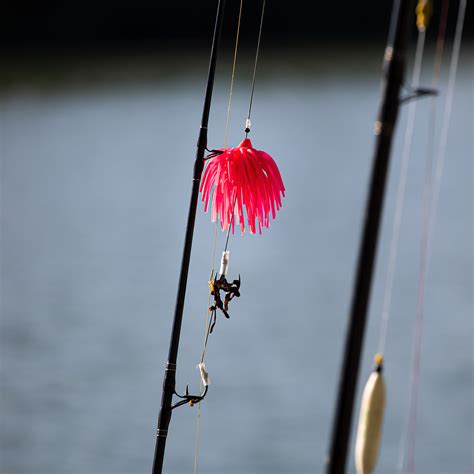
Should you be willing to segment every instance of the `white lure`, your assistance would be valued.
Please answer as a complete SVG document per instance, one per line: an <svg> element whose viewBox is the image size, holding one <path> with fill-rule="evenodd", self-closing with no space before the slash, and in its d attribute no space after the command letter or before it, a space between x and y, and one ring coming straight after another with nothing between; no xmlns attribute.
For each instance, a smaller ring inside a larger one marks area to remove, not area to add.
<svg viewBox="0 0 474 474"><path fill-rule="evenodd" d="M222 254L220 269L220 272L219 272L222 276L226 277L227 275L229 264L230 255L230 251L224 251Z"/></svg>
<svg viewBox="0 0 474 474"><path fill-rule="evenodd" d="M197 367L199 370L203 386L206 387L210 384L209 377L209 375L206 369L205 363L203 362L202 362L198 364Z"/></svg>
<svg viewBox="0 0 474 474"><path fill-rule="evenodd" d="M378 456L381 440L386 394L386 389L384 379L382 373L382 367L383 359L382 355L378 354L374 357L376 365L365 386L361 402L355 449L355 461L357 474L371 474L375 468Z"/></svg>

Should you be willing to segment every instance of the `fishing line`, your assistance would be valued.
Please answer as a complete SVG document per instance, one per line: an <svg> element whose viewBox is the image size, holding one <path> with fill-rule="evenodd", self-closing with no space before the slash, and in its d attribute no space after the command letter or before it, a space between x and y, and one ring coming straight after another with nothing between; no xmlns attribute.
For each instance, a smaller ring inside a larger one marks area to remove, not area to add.
<svg viewBox="0 0 474 474"><path fill-rule="evenodd" d="M389 251L389 256L385 282L382 311L380 332L379 334L378 353L384 354L388 329L388 324L390 316L391 303L393 294L394 280L398 255L401 225L408 173L408 169L411 157L411 153L417 105L417 101L415 100L408 104L408 113L399 175L395 210L392 227L392 234ZM426 28L419 30L417 42L411 87L415 90L419 87L422 63L423 61L426 32Z"/></svg>
<svg viewBox="0 0 474 474"><path fill-rule="evenodd" d="M226 148L231 109L235 74L240 33L241 20L243 5L243 0L241 0L239 10L235 43L231 76L227 113L224 137L224 148ZM204 363L208 340L210 332L212 315L209 309L211 304L211 292L209 292L205 320L205 334L203 347L200 362ZM194 474L197 474L197 469L199 453L199 438L200 430L201 404L199 401L198 406L196 420L196 434L195 445L194 466L193 470ZM213 242L213 246L211 268L209 280L213 280L215 269L215 260L217 244L218 220L217 216L214 233ZM201 378L200 385L200 392L203 388L203 382Z"/></svg>
<svg viewBox="0 0 474 474"><path fill-rule="evenodd" d="M389 31L387 39L387 45L393 45L395 36L397 21L398 23L398 17L400 13L400 0L394 0L392 9L390 19Z"/></svg>
<svg viewBox="0 0 474 474"><path fill-rule="evenodd" d="M226 147L227 143L228 130L231 110L232 97L236 66L239 41L241 21L242 10L243 6L243 0L241 0L240 3L238 18L237 27L236 38L234 50L233 62L231 78L230 89L228 104L226 123L225 129L224 142L224 148Z"/></svg>
<svg viewBox="0 0 474 474"><path fill-rule="evenodd" d="M259 28L256 51L253 72L250 98L249 102L249 106L246 123L246 137L250 130L250 119L255 88L256 76L263 26L264 15L265 11L266 0L263 0ZM234 53L229 97L224 142L224 148L226 145L230 115L232 98L239 42L240 29L243 5L243 0L241 0L240 4ZM234 212L227 232L224 252L227 251L230 237L230 232L235 220L235 212ZM207 326L204 350L201 362L203 362L205 353L207 346L207 342L210 331L211 323L211 319L207 325ZM213 265L211 279L214 273L214 261L216 248L214 246ZM237 195L234 199L234 206L237 199ZM210 294L209 296L209 305L210 303Z"/></svg>
<svg viewBox="0 0 474 474"><path fill-rule="evenodd" d="M199 447L200 420L201 416L201 403L199 402L198 404L196 420L196 430L195 445L194 466L193 470L194 474L196 474L197 470ZM207 319L209 314L209 310L211 298L211 294L209 292L208 298L207 311L206 316L204 321L205 325L205 336L202 354L201 359L201 364L204 360L207 344L208 334L208 330ZM216 249L216 245L218 226L218 221L216 220L213 242L212 262L211 265L210 280L213 276L214 272ZM203 388L203 383L201 379L200 384L200 394Z"/></svg>
<svg viewBox="0 0 474 474"><path fill-rule="evenodd" d="M254 63L253 73L251 87L251 91L250 95L248 112L245 127L246 138L250 130L251 124L250 119L252 108L256 79L256 74L258 62L263 26L264 15L265 11L266 0L263 0L258 35L256 51ZM227 251L230 236L230 232L232 227L235 215L234 211L227 233L225 245L224 252ZM235 64L237 52L238 36L237 38L236 47L234 55L234 67L235 69ZM242 0L241 3L239 17L239 23L238 32L240 28L240 22L242 7ZM226 137L227 135L227 127L229 119L229 112L228 114L226 128ZM237 199L237 195L234 200L234 207ZM230 109L230 100L229 102L229 111ZM233 82L233 74L232 79L231 85Z"/></svg>
<svg viewBox="0 0 474 474"><path fill-rule="evenodd" d="M440 143L438 158L436 162L432 211L432 221L431 226L434 227L434 221L440 189L440 185L445 163L447 141L454 94L454 84L455 86L460 51L467 0L460 0L458 16L453 47L453 50L450 67L448 82L445 112L442 123Z"/></svg>
<svg viewBox="0 0 474 474"><path fill-rule="evenodd" d="M234 213L233 213L229 227L227 231L226 241L225 243L224 252L226 252L228 247L229 240L230 234L231 229L234 224L235 216L235 205L237 198L237 196L235 196L233 205L234 209Z"/></svg>
<svg viewBox="0 0 474 474"><path fill-rule="evenodd" d="M388 261L384 284L383 301L378 344L378 352L374 358L375 366L364 388L361 403L354 454L357 474L365 474L373 472L376 465L380 447L386 400L386 388L383 375L383 356L385 349L397 261L402 217L408 174L415 124L417 101L413 100L408 106L408 113L403 144L396 196ZM418 33L409 97L417 98L420 90L419 86L424 53L427 27L431 11L431 7L427 0L419 0L416 8ZM403 102L404 98L399 98L399 103Z"/></svg>
<svg viewBox="0 0 474 474"><path fill-rule="evenodd" d="M466 8L466 0L460 0L450 64L446 99L441 128L439 146L433 162L433 153L429 158L426 170L423 198L423 218L419 272L418 280L417 303L415 333L413 343L409 399L408 427L406 437L408 445L408 472L413 474L415 457L417 407L421 354L422 325L424 317L425 294L426 288L426 277L429 265L430 253L434 224L446 154L447 138L449 129L457 70ZM399 468L403 468L406 448L404 443L400 453Z"/></svg>
<svg viewBox="0 0 474 474"><path fill-rule="evenodd" d="M261 39L263 27L263 23L265 10L266 0L263 0L261 13L259 30L256 50L253 73L251 89L248 112L245 127L246 138L247 137L251 127L251 122L250 120L252 108L254 92L255 88L256 76L257 67L259 55Z"/></svg>
<svg viewBox="0 0 474 474"><path fill-rule="evenodd" d="M252 78L250 98L249 101L249 105L245 128L246 138L250 130L251 124L250 120L254 95L256 79L256 74L259 56L259 55L265 10L266 0L263 0L261 13L255 58ZM224 251L227 251L230 236L230 232L233 224L235 213L234 211L227 233ZM238 33L237 34L236 48L234 54L234 63L231 86L233 84L235 64L237 55ZM240 30L240 23L242 8L242 0L241 0L238 31ZM227 129L230 111L228 114L226 128L226 137L227 135ZM237 199L237 195L234 200L234 206ZM229 112L230 110L230 100L229 102Z"/></svg>
<svg viewBox="0 0 474 474"><path fill-rule="evenodd" d="M232 68L227 114L224 139L224 147L226 149L231 109L233 90L237 60L241 21L243 6L243 0L241 0L239 10ZM246 138L250 130L250 121L256 78L256 73L260 48L261 39L266 0L263 0L256 51L253 72L249 105L245 128ZM207 311L205 321L205 335L202 354L200 361L202 365L204 362L209 336L215 323L212 312L210 311L211 293L209 293ZM198 461L201 406L198 402L198 409L196 421L196 437L194 463L194 474L196 474ZM218 222L216 222L216 227L214 235L212 266L209 283L211 285L215 272L215 262L216 246ZM234 224L235 216L234 212L228 229L225 244L224 252L226 252L228 247L231 229ZM201 391L204 383L201 379ZM237 197L237 195L234 200L234 208Z"/></svg>
<svg viewBox="0 0 474 474"><path fill-rule="evenodd" d="M435 56L434 72L431 86L433 90L438 90L441 73L441 68L443 60L443 56L446 34L446 29L448 17L449 4L449 0L444 0L441 6L440 19L436 43ZM407 434L409 422L409 408L406 409L402 427L399 444L399 453L397 465L398 472L401 472L403 468L406 448ZM429 134L433 134L436 128L437 107L438 101L436 96L431 97L431 104L427 130ZM431 167L431 163L434 152L434 139L427 141L426 166L426 176L428 176L428 171ZM410 404L411 388L409 385L405 401L407 408Z"/></svg>
<svg viewBox="0 0 474 474"><path fill-rule="evenodd" d="M257 43L256 52L254 61L254 65L252 78L251 89L248 112L245 124L245 133L247 138L250 131L251 123L250 119L251 115L256 79L256 74L259 56L260 47L263 28L263 24L265 11L266 0L263 0L261 13ZM235 215L235 211L232 217L227 233L225 245L224 252L227 251L230 235L231 227L232 227ZM237 195L234 200L234 207L237 199ZM241 10L239 16L239 27L240 25L240 18ZM234 57L234 62L237 52L237 48ZM242 2L241 7L242 9Z"/></svg>

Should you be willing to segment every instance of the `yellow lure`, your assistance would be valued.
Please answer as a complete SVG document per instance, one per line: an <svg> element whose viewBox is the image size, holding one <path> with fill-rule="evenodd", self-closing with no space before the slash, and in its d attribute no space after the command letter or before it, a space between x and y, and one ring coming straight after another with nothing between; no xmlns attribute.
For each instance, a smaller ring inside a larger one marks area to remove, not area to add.
<svg viewBox="0 0 474 474"><path fill-rule="evenodd" d="M425 31L429 23L432 13L432 6L429 0L419 0L419 1L416 7L416 23L417 27L420 32Z"/></svg>

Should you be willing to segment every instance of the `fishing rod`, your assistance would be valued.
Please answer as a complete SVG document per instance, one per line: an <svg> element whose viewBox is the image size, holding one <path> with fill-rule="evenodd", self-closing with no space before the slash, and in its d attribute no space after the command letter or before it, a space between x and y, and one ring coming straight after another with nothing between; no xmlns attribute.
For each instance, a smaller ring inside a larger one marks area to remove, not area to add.
<svg viewBox="0 0 474 474"><path fill-rule="evenodd" d="M202 116L197 145L197 150L194 165L192 188L185 237L179 281L172 329L169 348L169 353L164 375L161 405L157 427L157 434L152 471L152 474L161 474L163 465L167 435L173 407L172 400L175 393L176 377L176 367L187 282L192 245L196 212L201 176L204 166L204 155L207 148L207 137L208 125L220 37L222 28L225 0L218 0L217 10L211 49L207 82ZM202 397L190 397L187 392L185 397L180 397L194 401L199 401Z"/></svg>
<svg viewBox="0 0 474 474"><path fill-rule="evenodd" d="M374 128L376 139L369 189L366 205L363 231L360 244L344 351L332 430L330 449L326 469L327 474L344 474L346 467L348 444L351 430L353 408L366 323L382 211L392 142L400 105L400 90L404 81L406 48L410 31L410 20L414 7L414 0L396 0L393 7L391 29L384 57L384 79L380 109Z"/></svg>

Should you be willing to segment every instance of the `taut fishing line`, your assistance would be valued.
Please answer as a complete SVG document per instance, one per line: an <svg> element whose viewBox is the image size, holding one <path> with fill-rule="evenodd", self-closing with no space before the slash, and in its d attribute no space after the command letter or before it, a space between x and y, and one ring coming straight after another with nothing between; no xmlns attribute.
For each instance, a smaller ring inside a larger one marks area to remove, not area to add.
<svg viewBox="0 0 474 474"><path fill-rule="evenodd" d="M246 122L246 126L245 131L247 138L249 131L250 133L251 124L250 120L252 108L254 92L255 89L256 75L258 60L260 48L261 38L263 27L263 23L265 11L266 0L263 0L261 14L259 30L255 57L251 89L248 111Z"/></svg>
<svg viewBox="0 0 474 474"><path fill-rule="evenodd" d="M434 157L430 155L426 170L424 189L423 221L421 242L420 263L418 281L416 318L415 333L413 342L412 367L410 380L409 421L406 436L408 447L407 473L414 473L416 436L417 402L418 397L421 354L422 324L424 317L424 309L426 286L426 277L429 265L430 251L441 181L444 169L447 141L459 58L466 7L466 0L460 0L450 64L446 97L438 150ZM401 450L399 466L403 467L406 448L404 444Z"/></svg>
<svg viewBox="0 0 474 474"><path fill-rule="evenodd" d="M446 29L448 17L449 4L449 0L443 0L441 7L440 18L436 43L435 55L434 72L432 82L432 86L433 90L438 90L441 73L441 68L443 60L443 56L446 34ZM397 465L398 472L401 472L403 468L406 445L406 434L409 423L409 410L406 409L401 431L400 433L399 450ZM436 128L436 122L438 98L434 96L431 99L431 105L427 129L429 134L433 135ZM434 139L427 140L426 165L428 171L434 151ZM408 386L406 398L406 405L409 405L411 386Z"/></svg>
<svg viewBox="0 0 474 474"><path fill-rule="evenodd" d="M247 138L250 132L251 124L250 120L252 108L256 79L256 74L257 68L262 34L266 0L263 0L260 20L256 51L255 55L253 71L251 86L251 91L250 95L248 111L246 120L245 125L245 133ZM227 251L230 236L230 232L232 225L230 225L227 233L225 245L224 252ZM237 197L236 195L233 202L234 208ZM239 15L239 24L240 22L240 13ZM237 50L234 52L237 53Z"/></svg>
<svg viewBox="0 0 474 474"><path fill-rule="evenodd" d="M201 378L205 387L201 395L191 395L187 386L185 395L179 395L176 391L176 370L183 315L194 231L196 214L201 178L205 163L204 155L207 147L209 116L211 106L218 52L223 22L225 0L219 0L218 2L211 49L202 116L200 124L196 153L193 170L191 192L179 278L174 315L169 346L168 359L165 367L160 410L158 418L152 473L157 474L162 473L168 430L173 410L186 404L192 405L203 399L207 393L208 383L205 370L201 369ZM181 400L176 403L172 403L175 396Z"/></svg>
<svg viewBox="0 0 474 474"><path fill-rule="evenodd" d="M269 227L270 217L275 218L276 211L282 206L281 197L285 195L285 189L277 166L272 157L263 151L254 149L248 135L251 127L250 118L252 109L266 0L263 0L253 71L248 111L245 123L245 139L235 148L226 148L230 117L243 5L241 0L238 18L224 140L224 148L216 150L207 150L211 153L204 159L207 163L200 180L200 190L205 211L211 208L212 219L216 224L211 272L209 282L209 293L203 349L200 362L198 366L201 376L201 391L204 386L204 394L189 401L191 405L202 400L207 392L209 381L205 363L205 358L209 337L216 325L218 312L229 318L229 305L234 297L240 297L241 276L231 282L227 280L230 253L228 249L231 229L233 233L237 220L243 235L247 224L249 233L262 233L262 227ZM227 233L219 271L214 269L218 225ZM194 467L194 474L197 470L199 448L200 410L199 405L196 423L196 437ZM214 302L211 307L211 296Z"/></svg>
<svg viewBox="0 0 474 474"><path fill-rule="evenodd" d="M375 357L375 367L364 390L362 401L356 445L356 467L359 474L371 473L375 467L380 441L385 400L385 386L381 374L388 329L399 246L401 224L412 144L415 125L417 102L413 101L409 106L403 145L390 244L388 261L384 287L380 329L378 343L378 353ZM436 106L436 101L434 97L437 93L437 89L440 75L445 37L449 0L444 0L441 11L436 46L434 71L431 89L419 89L426 34L426 30L431 14L431 5L428 0L419 0L416 10L418 33L411 88L407 97L401 99L401 103L427 94L432 95L430 117L428 123L428 132L432 134L435 128ZM403 459L404 445L403 433L407 430L409 415L407 410L400 446L400 459ZM429 140L427 148L427 161L429 165L427 169L431 169L433 140Z"/></svg>
<svg viewBox="0 0 474 474"><path fill-rule="evenodd" d="M232 68L229 94L226 120L224 138L224 147L226 147L232 102L233 90L240 33L241 20L243 5L243 0L240 0L239 12L238 16ZM200 367L204 363L211 323L210 315L211 297L211 292L209 292L208 297L206 313L204 321L205 332L203 348L200 361ZM199 401L196 419L196 427L195 446L194 465L193 472L196 474L197 470L199 453L199 438L200 430L201 404ZM216 219L213 241L213 245L211 267L209 281L212 281L215 270L215 261L217 242L218 223ZM200 392L203 388L203 381L201 376L200 385Z"/></svg>
<svg viewBox="0 0 474 474"><path fill-rule="evenodd" d="M395 275L399 246L401 223L402 218L409 164L410 162L413 136L417 105L417 101L413 100L408 106L407 119L398 182L398 186L396 194L396 202L392 228L392 233L389 251L389 255L385 281L380 330L378 346L378 353L384 354L389 322ZM423 58L426 33L426 27L419 30L417 42L411 86L415 91L419 86Z"/></svg>

